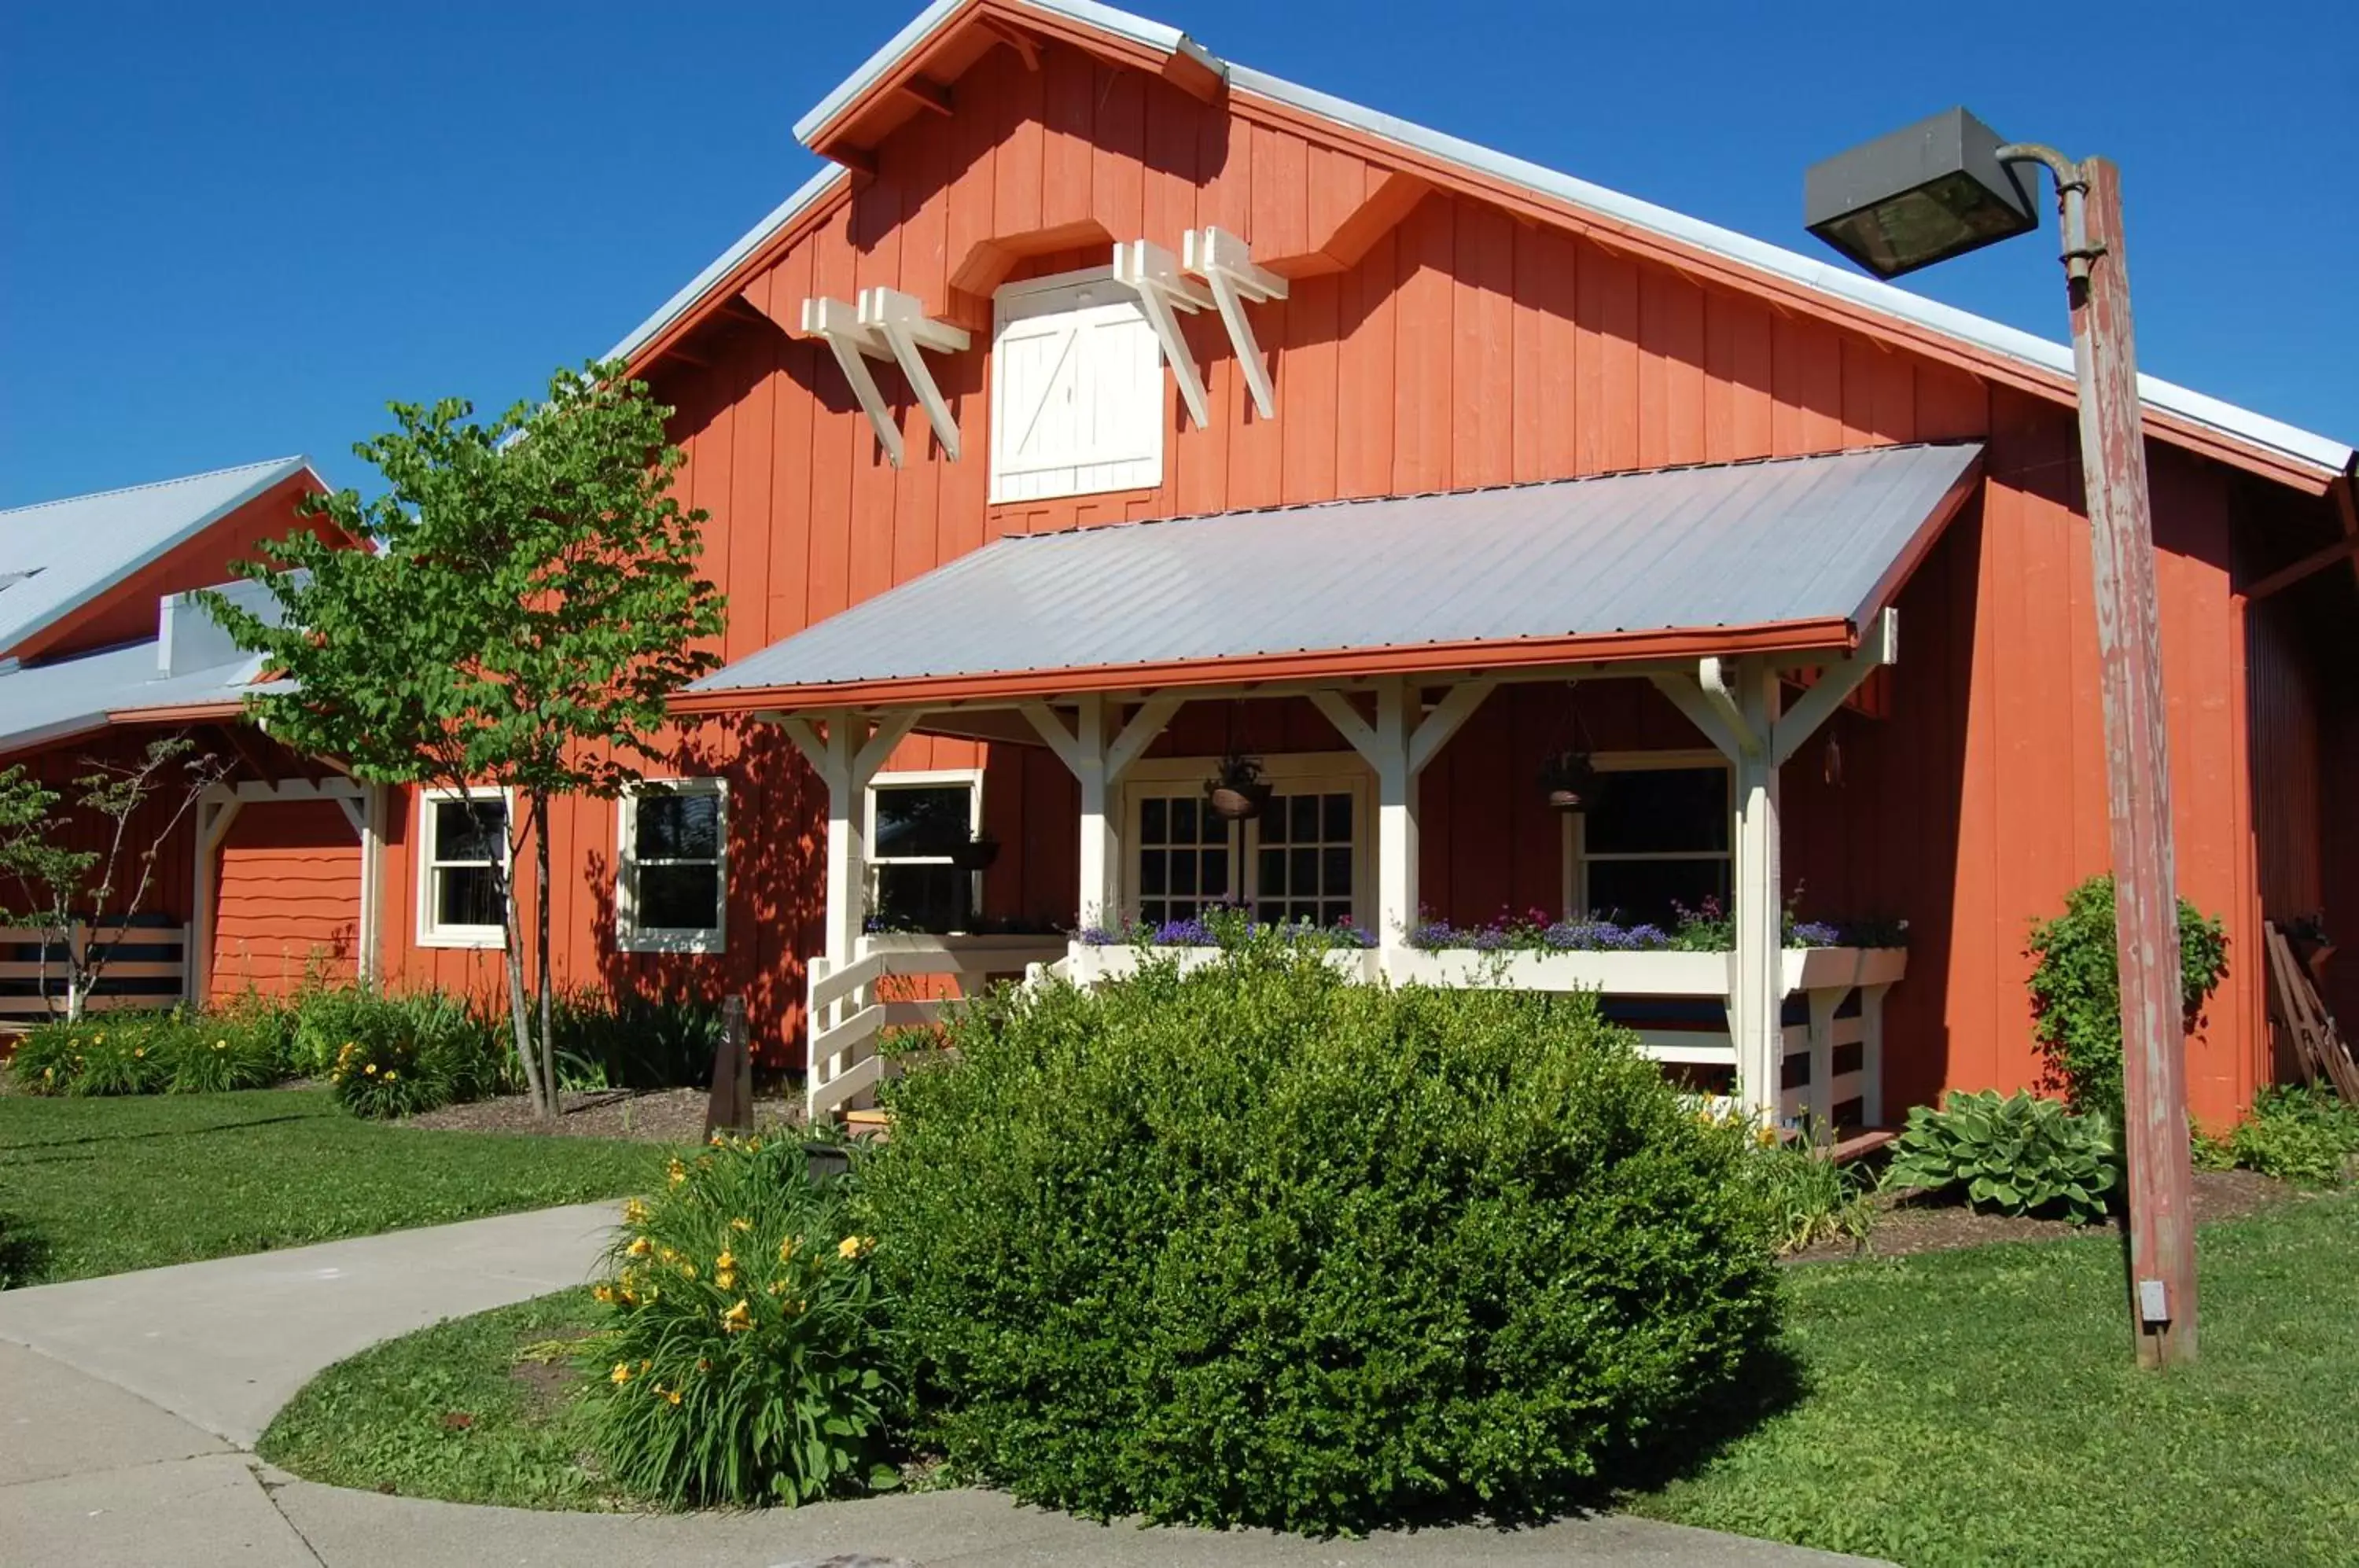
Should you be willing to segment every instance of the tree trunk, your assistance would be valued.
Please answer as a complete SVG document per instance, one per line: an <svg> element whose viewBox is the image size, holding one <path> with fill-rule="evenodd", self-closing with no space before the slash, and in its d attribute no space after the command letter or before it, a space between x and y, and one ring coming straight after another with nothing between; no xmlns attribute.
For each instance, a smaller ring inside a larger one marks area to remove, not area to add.
<svg viewBox="0 0 2359 1568"><path fill-rule="evenodd" d="M549 802L547 793L535 791L531 800L532 830L535 837L537 876L534 895L538 944L537 958L538 1007L542 1072L548 1096L546 1115L553 1118L559 1112L559 1084L554 1045L549 897L551 855L549 828Z"/></svg>
<svg viewBox="0 0 2359 1568"><path fill-rule="evenodd" d="M530 1101L537 1111L545 1114L554 1094L545 1089L540 1062L534 1047L525 977L521 920L517 909L511 855L495 863L494 868L502 904L504 931L504 968L507 983L513 1040ZM501 831L506 834L508 830L505 821Z"/></svg>

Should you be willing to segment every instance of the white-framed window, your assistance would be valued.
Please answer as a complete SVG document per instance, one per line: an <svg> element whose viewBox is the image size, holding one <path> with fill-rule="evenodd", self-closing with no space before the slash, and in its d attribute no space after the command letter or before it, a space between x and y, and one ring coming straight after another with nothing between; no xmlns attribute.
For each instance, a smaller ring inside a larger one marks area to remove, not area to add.
<svg viewBox="0 0 2359 1568"><path fill-rule="evenodd" d="M418 937L422 947L498 948L506 938L499 884L509 861L510 796L504 789L487 787L462 793L455 789L431 788L420 790L418 843Z"/></svg>
<svg viewBox="0 0 2359 1568"><path fill-rule="evenodd" d="M1373 848L1369 776L1353 754L1275 754L1260 758L1273 795L1259 817L1242 822L1224 822L1209 809L1202 783L1219 767L1217 758L1152 759L1135 766L1125 786L1125 824L1129 845L1124 899L1129 918L1152 926L1191 919L1220 904L1240 904L1265 923L1370 924L1374 904L1370 859Z"/></svg>
<svg viewBox="0 0 2359 1568"><path fill-rule="evenodd" d="M726 786L722 779L646 780L619 800L616 941L622 951L719 953L725 948L727 885Z"/></svg>
<svg viewBox="0 0 2359 1568"><path fill-rule="evenodd" d="M1151 486L1160 484L1163 471L1164 377L1158 344L1136 295L1113 280L1110 267L1006 285L995 296L990 416L990 500L1018 501Z"/></svg>
<svg viewBox="0 0 2359 1568"><path fill-rule="evenodd" d="M963 928L975 908L977 873L959 869L952 853L971 841L982 824L982 771L977 768L879 773L870 784L866 801L870 918L883 929L945 932Z"/></svg>
<svg viewBox="0 0 2359 1568"><path fill-rule="evenodd" d="M1649 922L1670 929L1683 907L1693 910L1711 898L1727 907L1733 874L1733 772L1725 758L1714 751L1604 753L1593 759L1603 777L1597 799L1588 811L1566 815L1564 831L1564 909L1571 918L1611 918L1628 924Z"/></svg>

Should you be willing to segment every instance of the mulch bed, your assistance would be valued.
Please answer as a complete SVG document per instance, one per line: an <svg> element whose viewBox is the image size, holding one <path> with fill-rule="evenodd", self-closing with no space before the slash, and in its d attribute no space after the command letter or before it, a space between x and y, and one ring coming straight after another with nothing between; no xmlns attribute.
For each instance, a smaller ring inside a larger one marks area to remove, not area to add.
<svg viewBox="0 0 2359 1568"><path fill-rule="evenodd" d="M1901 1257L2006 1242L2047 1241L2093 1234L2097 1227L2082 1226L2064 1220L1975 1213L1958 1203L1911 1198L1877 1198L1874 1225L1864 1244L1843 1240L1818 1243L1788 1257L1788 1262L1814 1262L1864 1257ZM2248 1171L2194 1171L2193 1209L2197 1223L2234 1217L2298 1198L2300 1189ZM2118 1218L2105 1228L2118 1233L2123 1227Z"/></svg>
<svg viewBox="0 0 2359 1568"><path fill-rule="evenodd" d="M700 1087L652 1091L595 1091L567 1093L560 1097L561 1111L554 1125L540 1118L525 1094L506 1095L442 1108L411 1117L399 1125L428 1129L571 1136L676 1144L702 1141L709 1094ZM753 1109L756 1128L790 1127L801 1124L802 1109L799 1096L757 1097Z"/></svg>

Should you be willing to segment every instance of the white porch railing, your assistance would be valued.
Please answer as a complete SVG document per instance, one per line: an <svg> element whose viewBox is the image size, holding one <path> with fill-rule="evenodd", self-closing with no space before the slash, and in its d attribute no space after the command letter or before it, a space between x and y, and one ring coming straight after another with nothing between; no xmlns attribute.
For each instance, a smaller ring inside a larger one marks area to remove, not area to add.
<svg viewBox="0 0 2359 1568"><path fill-rule="evenodd" d="M190 931L187 926L143 926L96 928L77 922L68 939L74 953L82 953L95 940L113 944L121 954L106 962L95 993L81 998L81 1013L168 1008L188 999ZM52 955L45 964L39 954L49 943L49 933L35 928L0 927L0 1024L17 1025L39 1021L72 1011L71 964L64 955Z"/></svg>
<svg viewBox="0 0 2359 1568"><path fill-rule="evenodd" d="M984 936L883 933L862 936L853 959L836 969L824 956L810 959L808 977L806 1107L809 1122L873 1102L874 1091L889 1069L878 1048L878 1034L886 1028L928 1026L940 1021L947 1007L979 992L992 978L1022 976L1034 966L1062 962L1068 946L1063 936ZM948 977L956 981L956 996L892 997L883 994L892 977Z"/></svg>
<svg viewBox="0 0 2359 1568"><path fill-rule="evenodd" d="M1803 996L1806 1018L1784 1025L1777 1120L1791 1127L1806 1118L1821 1130L1834 1127L1836 1107L1856 1099L1862 1125L1880 1127L1883 1117L1883 1005L1887 991L1905 975L1907 953L1903 949L1782 949L1782 997ZM1495 952L1397 949L1331 951L1325 960L1358 978L1451 986L1555 992L1596 991L1610 998L1711 1000L1725 1020L1733 1011L1733 953L1668 952ZM1730 1028L1636 1028L1645 1053L1664 1063L1738 1069L1737 1053ZM1063 968L1076 983L1086 985L1136 972L1141 957L1136 947L1073 944ZM1184 968L1217 961L1219 948L1150 949L1177 955Z"/></svg>

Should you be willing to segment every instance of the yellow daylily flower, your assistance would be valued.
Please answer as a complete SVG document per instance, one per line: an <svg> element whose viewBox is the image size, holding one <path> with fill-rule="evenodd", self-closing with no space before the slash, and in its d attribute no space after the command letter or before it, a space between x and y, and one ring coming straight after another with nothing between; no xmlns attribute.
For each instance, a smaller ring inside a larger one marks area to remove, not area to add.
<svg viewBox="0 0 2359 1568"><path fill-rule="evenodd" d="M610 1382L618 1386L627 1383L634 1375L628 1364L624 1362L616 1362L610 1375Z"/></svg>
<svg viewBox="0 0 2359 1568"><path fill-rule="evenodd" d="M653 1251L653 1244L648 1237L642 1236L634 1239L625 1248L626 1255L636 1257L645 1257Z"/></svg>
<svg viewBox="0 0 2359 1568"><path fill-rule="evenodd" d="M753 1325L749 1304L746 1300L741 1299L720 1315L725 1332L733 1333L749 1330Z"/></svg>
<svg viewBox="0 0 2359 1568"><path fill-rule="evenodd" d="M739 1233L747 1233L753 1228L750 1221L742 1217L731 1219L730 1224L731 1229Z"/></svg>
<svg viewBox="0 0 2359 1568"><path fill-rule="evenodd" d="M648 1212L644 1203L636 1196L625 1201L623 1210L623 1218L627 1225L636 1225L644 1224L647 1217Z"/></svg>
<svg viewBox="0 0 2359 1568"><path fill-rule="evenodd" d="M842 1259L850 1260L865 1255L874 1248L874 1238L858 1236L846 1236L839 1245L839 1255Z"/></svg>

